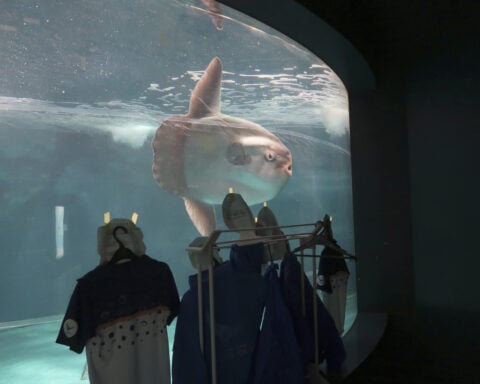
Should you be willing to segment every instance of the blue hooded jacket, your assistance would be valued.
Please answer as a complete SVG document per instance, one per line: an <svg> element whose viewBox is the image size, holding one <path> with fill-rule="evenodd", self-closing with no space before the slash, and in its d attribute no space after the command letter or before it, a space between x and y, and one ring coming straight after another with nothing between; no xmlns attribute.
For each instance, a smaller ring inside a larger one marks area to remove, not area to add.
<svg viewBox="0 0 480 384"><path fill-rule="evenodd" d="M242 246L232 245L230 255L230 261L221 264L214 269L215 327L217 378L217 384L245 384L249 383L257 339L267 294L267 283L260 273L264 247L262 243ZM197 275L190 276L189 280L190 288L184 295L181 301L174 341L172 363L172 374L173 384L211 384L211 358L208 286L208 271L203 271L202 276L204 309L203 311L204 325L205 357L201 353L199 343L198 316L198 298Z"/></svg>

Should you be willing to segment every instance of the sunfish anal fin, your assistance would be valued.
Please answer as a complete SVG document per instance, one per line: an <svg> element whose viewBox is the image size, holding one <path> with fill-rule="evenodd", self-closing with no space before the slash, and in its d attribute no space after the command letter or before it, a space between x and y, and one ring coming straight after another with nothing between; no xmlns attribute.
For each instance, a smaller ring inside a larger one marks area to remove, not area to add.
<svg viewBox="0 0 480 384"><path fill-rule="evenodd" d="M209 64L201 78L195 87L191 95L188 116L190 118L200 118L219 113L220 111L221 84L222 76L222 63L218 57L214 57Z"/></svg>
<svg viewBox="0 0 480 384"><path fill-rule="evenodd" d="M196 228L202 236L209 236L216 226L215 211L213 206L196 200L192 200L184 197L184 199L186 210L191 220Z"/></svg>

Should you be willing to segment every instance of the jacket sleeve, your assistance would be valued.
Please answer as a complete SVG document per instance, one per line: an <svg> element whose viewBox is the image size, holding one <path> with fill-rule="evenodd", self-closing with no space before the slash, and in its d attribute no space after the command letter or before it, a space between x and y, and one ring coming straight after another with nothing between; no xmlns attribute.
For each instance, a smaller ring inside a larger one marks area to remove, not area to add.
<svg viewBox="0 0 480 384"><path fill-rule="evenodd" d="M301 334L305 335L309 333L313 335L315 326L319 332L317 340L319 349L320 360L326 360L327 364L327 369L334 371L339 370L346 358L346 351L344 347L342 339L337 330L333 319L318 296L305 275L304 276L304 295L306 307L306 316L304 319L309 328L300 332L305 324L303 321L298 323L296 330L300 345L303 351L312 352L313 336L310 342L302 337ZM282 288L293 319L298 321L304 317L301 314L301 295L300 284L302 271L298 262L294 256L288 255L282 262L282 272L281 276ZM317 302L317 324L315 325L313 321L313 294Z"/></svg>
<svg viewBox="0 0 480 384"><path fill-rule="evenodd" d="M172 384L210 384L210 375L200 349L198 323L198 308L196 299L191 291L187 291L183 296L180 307L177 319L174 340L172 362Z"/></svg>
<svg viewBox="0 0 480 384"><path fill-rule="evenodd" d="M95 335L95 327L93 319L88 315L92 313L89 299L88 298L88 289L82 280L78 281L70 299L68 306L57 337L56 342L68 346L73 351L77 353L81 353L88 339Z"/></svg>

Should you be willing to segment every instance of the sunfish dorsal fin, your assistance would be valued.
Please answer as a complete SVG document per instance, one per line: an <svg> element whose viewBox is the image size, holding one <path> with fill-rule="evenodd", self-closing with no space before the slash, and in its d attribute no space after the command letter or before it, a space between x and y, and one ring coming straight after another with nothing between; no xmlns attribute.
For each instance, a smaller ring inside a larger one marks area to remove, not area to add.
<svg viewBox="0 0 480 384"><path fill-rule="evenodd" d="M193 199L184 198L186 210L191 220L196 228L202 236L208 236L215 230L216 224L215 215L215 211L213 206Z"/></svg>
<svg viewBox="0 0 480 384"><path fill-rule="evenodd" d="M193 118L199 118L218 113L220 112L221 78L222 80L222 63L218 57L214 57L211 61L201 78L195 87L191 95L189 111L187 116Z"/></svg>

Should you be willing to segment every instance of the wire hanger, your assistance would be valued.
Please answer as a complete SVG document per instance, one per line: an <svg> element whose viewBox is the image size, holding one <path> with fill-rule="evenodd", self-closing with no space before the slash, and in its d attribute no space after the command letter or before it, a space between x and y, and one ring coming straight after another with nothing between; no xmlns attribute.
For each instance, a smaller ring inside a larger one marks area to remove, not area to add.
<svg viewBox="0 0 480 384"><path fill-rule="evenodd" d="M122 260L131 260L137 256L130 250L131 249L125 247L123 243L117 236L117 232L120 228L126 235L129 231L123 226L118 226L114 228L113 232L113 236L115 240L119 245L119 249L115 252L108 264L114 264Z"/></svg>
<svg viewBox="0 0 480 384"><path fill-rule="evenodd" d="M317 221L313 230L308 236L303 238L301 244L291 252L295 254L306 249L311 249L317 245L322 245L341 253L341 254L345 256L328 256L324 255L321 257L328 257L339 258L339 257L352 259L357 261L356 257L337 245L334 241L335 241L332 236L330 224L329 224L328 220L331 220L327 214L323 221ZM303 255L308 257L310 255Z"/></svg>

